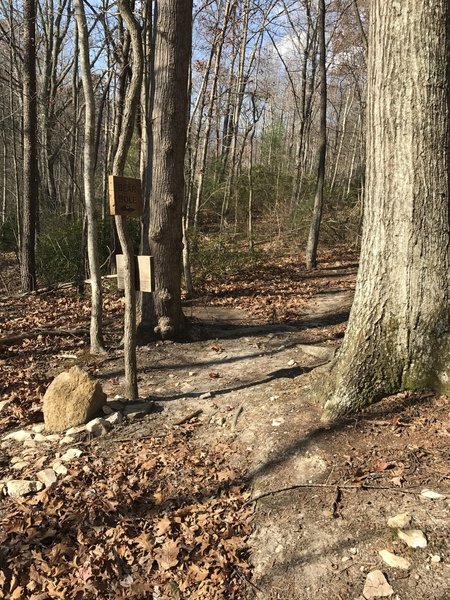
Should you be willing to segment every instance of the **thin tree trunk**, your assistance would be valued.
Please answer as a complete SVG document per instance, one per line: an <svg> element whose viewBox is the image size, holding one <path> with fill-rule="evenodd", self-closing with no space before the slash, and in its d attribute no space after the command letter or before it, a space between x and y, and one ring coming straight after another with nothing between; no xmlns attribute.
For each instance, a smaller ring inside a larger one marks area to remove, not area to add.
<svg viewBox="0 0 450 600"><path fill-rule="evenodd" d="M38 204L37 127L37 96L36 73L36 41L35 37L36 15L36 7L35 0L24 0L24 54L23 77L23 194L22 217L21 254L20 268L21 274L21 287L24 292L36 290L35 251L36 227Z"/></svg>
<svg viewBox="0 0 450 600"><path fill-rule="evenodd" d="M89 57L89 44L87 23L84 9L83 0L74 0L75 16L77 27L79 44L80 66L85 102L85 120L83 166L84 172L83 180L87 225L87 245L91 290L90 353L95 354L100 354L105 352L103 345L102 332L102 287L98 252L96 226L95 203L95 185L94 181L95 171L95 99Z"/></svg>
<svg viewBox="0 0 450 600"><path fill-rule="evenodd" d="M306 252L306 264L308 269L316 268L317 260L317 250L319 239L320 228L323 206L325 178L327 135L326 126L327 100L326 61L325 24L325 0L319 0L318 25L319 48L320 98L320 118L319 141L319 157L317 173L317 181L313 212Z"/></svg>

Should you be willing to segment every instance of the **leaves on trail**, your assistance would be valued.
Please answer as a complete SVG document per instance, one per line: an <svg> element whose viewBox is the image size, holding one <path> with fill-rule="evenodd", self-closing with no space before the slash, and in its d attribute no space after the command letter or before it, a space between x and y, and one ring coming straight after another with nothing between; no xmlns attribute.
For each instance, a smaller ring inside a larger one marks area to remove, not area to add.
<svg viewBox="0 0 450 600"><path fill-rule="evenodd" d="M126 442L105 449L95 446L78 458L77 466L56 486L18 504L6 499L0 527L0 563L5 569L0 575L0 598L12 598L16 590L19 599L56 598L77 599L81 590L83 599L112 599L128 597L149 597L158 588L166 593L174 585L184 595L208 600L216 598L237 598L241 585L235 572L237 566L249 576L250 568L247 559L246 540L250 532L251 507L243 505L250 495L239 481L239 474L226 467L226 458L233 451L224 442L211 451L199 453L190 441L192 431L186 428L168 434L164 437Z"/></svg>

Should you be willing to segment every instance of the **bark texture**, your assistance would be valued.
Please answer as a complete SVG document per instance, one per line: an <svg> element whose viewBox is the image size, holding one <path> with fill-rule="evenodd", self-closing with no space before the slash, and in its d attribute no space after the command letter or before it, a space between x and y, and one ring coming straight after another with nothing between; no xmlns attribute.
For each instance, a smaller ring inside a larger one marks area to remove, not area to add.
<svg viewBox="0 0 450 600"><path fill-rule="evenodd" d="M38 201L38 170L37 147L37 94L36 71L36 5L35 0L26 0L24 4L24 54L23 77L23 191L20 264L21 284L22 292L32 291L36 289L35 255L36 224Z"/></svg>
<svg viewBox="0 0 450 600"><path fill-rule="evenodd" d="M155 276L156 290L153 297L155 317L155 331L162 339L178 337L183 331L185 322L181 306L182 238L182 212L184 193L184 159L185 153L188 100L188 75L191 46L192 16L192 0L161 0L158 5L155 58L155 94L153 114L153 141L154 149L150 205L151 209L149 235L150 252L155 258Z"/></svg>
<svg viewBox="0 0 450 600"><path fill-rule="evenodd" d="M373 0L371 8L371 29L369 42L367 180L361 259L355 298L346 335L340 352L331 369L325 396L325 413L332 417L361 408L382 397L404 389L450 392L449 251L449 7L447 0L405 0L394 2Z"/></svg>

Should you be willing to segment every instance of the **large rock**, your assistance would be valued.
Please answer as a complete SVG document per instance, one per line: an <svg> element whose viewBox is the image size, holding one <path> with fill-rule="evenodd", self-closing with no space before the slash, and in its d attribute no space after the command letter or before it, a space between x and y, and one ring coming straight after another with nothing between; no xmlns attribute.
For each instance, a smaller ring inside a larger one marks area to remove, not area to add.
<svg viewBox="0 0 450 600"><path fill-rule="evenodd" d="M62 432L69 428L88 422L100 412L107 398L99 382L92 380L87 373L75 366L68 371L62 373L55 378L45 393L43 400L43 411L46 430L50 432Z"/></svg>

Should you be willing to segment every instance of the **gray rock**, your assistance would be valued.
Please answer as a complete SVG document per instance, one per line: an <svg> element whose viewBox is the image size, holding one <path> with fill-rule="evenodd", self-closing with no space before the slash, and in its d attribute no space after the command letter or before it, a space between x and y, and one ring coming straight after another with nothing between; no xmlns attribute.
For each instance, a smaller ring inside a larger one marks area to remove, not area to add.
<svg viewBox="0 0 450 600"><path fill-rule="evenodd" d="M58 460L53 463L52 467L56 474L59 475L66 475L68 472L68 470L64 464L59 460Z"/></svg>
<svg viewBox="0 0 450 600"><path fill-rule="evenodd" d="M57 480L57 476L56 472L52 469L51 468L47 468L40 471L36 474L37 479L47 488L48 488L55 484Z"/></svg>
<svg viewBox="0 0 450 600"><path fill-rule="evenodd" d="M70 448L59 458L60 462L69 462L76 458L80 457L82 455L82 451L80 449L76 448Z"/></svg>
<svg viewBox="0 0 450 600"><path fill-rule="evenodd" d="M77 436L83 433L86 433L86 424L85 426L84 424L79 426L70 428L64 433L68 436Z"/></svg>
<svg viewBox="0 0 450 600"><path fill-rule="evenodd" d="M407 513L401 513L389 518L387 522L388 527L393 528L402 529L409 526L411 522L411 516Z"/></svg>
<svg viewBox="0 0 450 600"><path fill-rule="evenodd" d="M11 467L11 469L20 471L21 470L30 465L31 464L27 461L17 461L19 462L15 462Z"/></svg>
<svg viewBox="0 0 450 600"><path fill-rule="evenodd" d="M101 417L94 419L86 424L86 430L92 435L96 437L98 436L105 435L110 430L112 425L105 419Z"/></svg>
<svg viewBox="0 0 450 600"><path fill-rule="evenodd" d="M132 420L139 419L152 412L153 408L153 405L148 403L131 403L126 405L123 411L123 414L127 419Z"/></svg>
<svg viewBox="0 0 450 600"><path fill-rule="evenodd" d="M90 420L98 413L106 402L106 395L103 391L101 385L90 378L86 372L76 366L67 371L62 373L55 378L45 393L43 401L43 411L46 430L50 432L61 432L66 430L70 427L77 426Z"/></svg>
<svg viewBox="0 0 450 600"><path fill-rule="evenodd" d="M65 435L60 441L59 444L62 445L68 445L73 443L76 441L74 437Z"/></svg>
<svg viewBox="0 0 450 600"><path fill-rule="evenodd" d="M6 494L13 498L17 498L33 493L40 491L44 488L44 484L40 481L20 480L11 480L6 483Z"/></svg>
<svg viewBox="0 0 450 600"><path fill-rule="evenodd" d="M20 442L24 442L33 438L33 433L29 431L24 430L20 430L18 431L12 432L8 434L3 437L3 440L8 441L8 440Z"/></svg>

